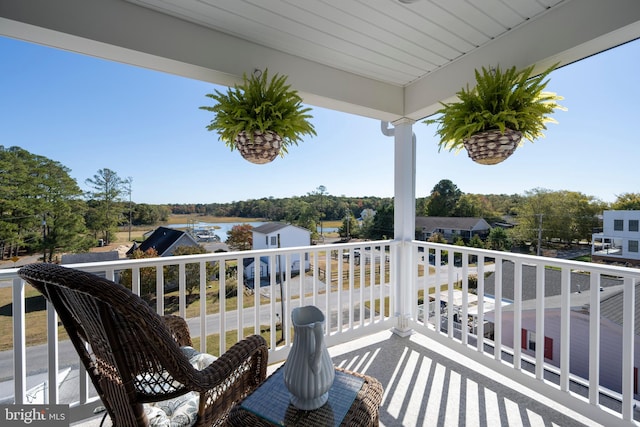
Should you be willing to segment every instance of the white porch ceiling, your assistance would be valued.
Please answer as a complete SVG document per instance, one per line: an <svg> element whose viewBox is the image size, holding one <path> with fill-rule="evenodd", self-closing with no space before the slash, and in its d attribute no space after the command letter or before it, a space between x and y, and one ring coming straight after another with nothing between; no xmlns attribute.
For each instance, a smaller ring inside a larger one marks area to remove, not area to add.
<svg viewBox="0 0 640 427"><path fill-rule="evenodd" d="M540 70L557 61L563 65L640 37L640 0L420 0L409 4L396 0L55 0L0 0L0 34L64 49L225 85L239 81L243 73L266 68L289 76L289 82L304 95L306 103L390 121L406 118L418 120L434 112L440 100L446 100L473 78L474 68L495 65L524 67L535 63Z"/></svg>

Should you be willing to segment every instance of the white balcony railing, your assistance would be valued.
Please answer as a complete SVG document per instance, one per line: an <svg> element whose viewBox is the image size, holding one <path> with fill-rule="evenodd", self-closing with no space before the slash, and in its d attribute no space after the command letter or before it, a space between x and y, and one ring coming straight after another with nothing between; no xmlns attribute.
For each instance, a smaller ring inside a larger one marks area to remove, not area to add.
<svg viewBox="0 0 640 427"><path fill-rule="evenodd" d="M285 361L293 339L287 323L293 306L314 304L327 314L327 345L333 346L408 322L410 328L603 424L611 422L633 425L640 351L635 348L636 285L640 284L640 270L423 242L376 241L346 244L159 258L76 265L72 266L117 280L129 270L133 289L138 294L148 275L155 275L155 307L158 313L174 312L188 319L193 338L199 339L201 350L216 354L226 350L225 334L235 334L232 341L250 333L269 332L270 362ZM55 313L48 309L46 345L29 346L25 343L32 323L26 324L26 286L16 275L17 269L0 270L0 285L13 286L13 350L1 352L0 369L13 361L11 402L28 403L28 379L43 370L48 384L59 384L59 373L66 367L76 368L78 361L67 353L67 341L59 340ZM68 402L57 387L48 387L48 403L70 403L72 420L87 418L96 404L86 373L79 369L76 390L80 395ZM187 272L197 263L201 283L189 298L187 290ZM178 269L177 284L165 284L165 269L171 265ZM218 303L240 282L235 303L230 305ZM205 279L206 265L213 265L218 273L213 283ZM251 276L254 264L269 272L265 278ZM412 271L398 272L400 258ZM166 285L177 285L177 291L166 290ZM609 312L618 304L621 313ZM279 325L285 319L284 337ZM280 269L285 287L280 287Z"/></svg>
<svg viewBox="0 0 640 427"><path fill-rule="evenodd" d="M327 344L331 346L391 327L393 320L388 308L393 304L393 291L389 281L396 245L390 241L222 253L69 265L73 267L103 275L108 279L117 281L127 275L134 293L139 294L149 278L155 276L155 295L150 300L158 313L176 313L188 320L192 338L199 339L200 350L218 355L226 351L227 334L236 334L234 342L251 333L272 332L268 334L270 363L285 360L292 343L291 327L286 327L293 307L314 304L327 313ZM17 276L17 269L0 270L0 285L12 286L13 350L0 352L0 368L12 366L13 394L9 400L19 404L33 402L33 385L26 380L42 372L44 360L48 374L42 379L48 384L59 384L65 368L72 367L78 370L77 401L66 402L57 387L43 387L49 403L70 403L72 421L83 419L90 415L97 402L86 373L81 369L68 341L58 340L58 328L55 310L47 310L46 341L44 345L28 346L26 338L37 325L33 320L26 321L27 303L25 283ZM199 286L192 293L198 297L196 303L189 304L187 289L187 271L199 271ZM206 276L207 266L213 266L218 292L212 296ZM165 277L169 268L178 269L177 283L168 283ZM235 302L229 307L228 293L235 294ZM285 318L284 337L279 323ZM8 389L12 381L4 381L4 390ZM254 271L261 271L266 277L255 276ZM212 348L211 335L218 338ZM7 379L7 374L0 373L0 378ZM143 289L145 295L149 295L149 289Z"/></svg>

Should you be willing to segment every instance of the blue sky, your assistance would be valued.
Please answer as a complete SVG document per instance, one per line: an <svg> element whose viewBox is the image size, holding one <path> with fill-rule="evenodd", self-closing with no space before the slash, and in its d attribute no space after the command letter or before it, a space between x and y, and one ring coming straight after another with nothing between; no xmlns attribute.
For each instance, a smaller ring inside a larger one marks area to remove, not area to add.
<svg viewBox="0 0 640 427"><path fill-rule="evenodd" d="M133 200L138 203L220 203L266 197L303 196L323 184L331 195L393 197L393 139L381 134L380 121L312 107L317 136L289 149L289 155L266 165L252 165L218 141L216 133L205 130L212 116L197 107L211 104L205 94L214 91L216 85L0 37L0 146L18 146L66 165L82 189L88 189L84 182L102 168L114 169L121 178L133 177ZM513 156L497 166L475 165L463 151L457 155L443 151L438 153L435 126L418 122L413 126L417 139L416 197L425 197L441 179L450 179L464 193L497 194L521 194L535 188L576 191L612 203L620 193L640 192L638 133L640 86L640 41L635 41L552 72L548 89L566 98L562 103L569 111L554 114L559 124L550 124L545 138L519 148Z"/></svg>

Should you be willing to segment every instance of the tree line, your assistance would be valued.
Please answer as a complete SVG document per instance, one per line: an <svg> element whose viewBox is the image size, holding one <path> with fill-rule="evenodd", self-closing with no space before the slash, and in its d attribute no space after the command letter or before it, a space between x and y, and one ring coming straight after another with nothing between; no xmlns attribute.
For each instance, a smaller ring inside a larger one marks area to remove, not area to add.
<svg viewBox="0 0 640 427"><path fill-rule="evenodd" d="M118 228L127 225L154 225L166 222L171 214L206 215L224 217L259 218L270 221L282 221L315 230L329 220L341 220L340 234L345 237L376 239L393 238L393 199L373 196L351 197L333 195L322 185L302 196L283 198L270 197L227 203L154 205L134 202L131 198L133 178L123 178L109 168L100 169L94 176L84 180L91 190L84 192L69 174L71 170L58 162L17 147L0 147L0 260L24 253L43 253L44 260L51 261L55 252L84 252L100 239L107 243L113 241ZM445 178L435 185L429 195L416 200L416 216L431 216L482 217L491 224L509 223L515 225L507 237L514 243L532 241L541 234L545 241L556 239L568 242L590 238L594 228L599 227L598 216L606 209L640 209L640 193L626 193L617 196L617 201L610 205L580 192L533 189L521 195L491 194L487 195L462 193L452 181Z"/></svg>
<svg viewBox="0 0 640 427"><path fill-rule="evenodd" d="M100 239L107 243L113 240L118 227L127 224L153 224L167 220L171 212L168 207L144 204L135 204L125 197L131 194L131 178L124 179L108 168L101 169L92 177L85 180L91 191L83 192L76 181L70 175L70 169L58 162L29 152L19 147L5 147L0 145L0 259L10 258L25 253L42 253L45 261L52 261L56 252L85 252Z"/></svg>

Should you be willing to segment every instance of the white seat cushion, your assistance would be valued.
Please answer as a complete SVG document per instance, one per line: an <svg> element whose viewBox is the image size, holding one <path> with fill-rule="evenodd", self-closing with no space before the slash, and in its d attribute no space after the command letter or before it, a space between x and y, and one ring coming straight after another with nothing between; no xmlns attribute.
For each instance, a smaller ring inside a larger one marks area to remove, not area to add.
<svg viewBox="0 0 640 427"><path fill-rule="evenodd" d="M151 427L185 427L194 425L196 421L199 401L199 394L195 392L189 392L184 395L168 400L143 405ZM182 347L181 349L188 358L193 367L198 370L202 370L211 364L217 357L204 353L200 353L191 347Z"/></svg>

